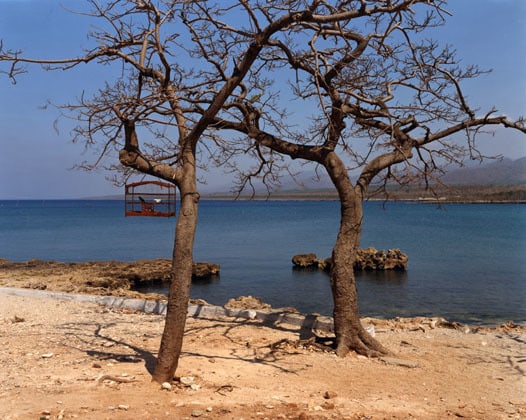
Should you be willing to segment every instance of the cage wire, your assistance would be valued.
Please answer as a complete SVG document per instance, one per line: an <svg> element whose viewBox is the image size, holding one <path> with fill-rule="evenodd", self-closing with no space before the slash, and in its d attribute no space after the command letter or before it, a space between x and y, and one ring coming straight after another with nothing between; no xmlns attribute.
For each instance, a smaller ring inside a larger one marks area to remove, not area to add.
<svg viewBox="0 0 526 420"><path fill-rule="evenodd" d="M174 185L158 181L143 181L125 185L125 216L171 217L176 215L176 189Z"/></svg>

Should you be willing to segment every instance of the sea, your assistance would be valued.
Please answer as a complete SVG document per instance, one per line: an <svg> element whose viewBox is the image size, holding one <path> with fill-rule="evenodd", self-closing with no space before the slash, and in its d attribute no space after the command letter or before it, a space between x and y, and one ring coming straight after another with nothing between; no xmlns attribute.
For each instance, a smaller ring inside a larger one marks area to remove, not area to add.
<svg viewBox="0 0 526 420"><path fill-rule="evenodd" d="M361 315L384 318L423 316L441 316L451 321L488 325L510 321L526 323L526 206L519 204L444 204L413 202L366 202L364 210L364 221L361 248L401 249L409 258L407 272L360 272L356 274ZM253 295L276 307L294 307L304 313L332 314L332 302L328 274L318 271L298 271L293 269L291 258L297 254L314 252L321 258L330 256L339 225L339 203L334 201L241 201L201 200L193 260L221 264L220 276L210 281L197 281L192 284L192 296L221 306L231 297ZM0 200L0 258L16 261L35 259L69 262L107 260L131 261L155 258L171 258L175 227L175 218L124 217L124 202L116 200ZM144 291L167 292L164 287Z"/></svg>

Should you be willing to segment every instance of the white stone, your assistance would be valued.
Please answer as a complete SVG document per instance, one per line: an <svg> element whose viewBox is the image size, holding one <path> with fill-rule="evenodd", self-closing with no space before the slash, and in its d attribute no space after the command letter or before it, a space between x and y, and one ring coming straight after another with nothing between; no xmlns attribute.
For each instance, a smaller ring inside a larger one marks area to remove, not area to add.
<svg viewBox="0 0 526 420"><path fill-rule="evenodd" d="M184 385L189 386L194 383L194 377L189 376L187 377L180 377L179 382Z"/></svg>
<svg viewBox="0 0 526 420"><path fill-rule="evenodd" d="M373 337L375 337L376 333L375 334L375 329L374 325L369 325L365 327L365 330Z"/></svg>

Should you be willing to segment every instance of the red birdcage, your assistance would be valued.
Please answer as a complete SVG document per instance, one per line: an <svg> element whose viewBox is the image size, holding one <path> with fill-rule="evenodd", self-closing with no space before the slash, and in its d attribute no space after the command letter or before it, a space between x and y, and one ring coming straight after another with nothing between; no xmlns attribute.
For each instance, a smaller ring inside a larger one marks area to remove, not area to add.
<svg viewBox="0 0 526 420"><path fill-rule="evenodd" d="M176 189L174 185L157 181L145 181L135 183L127 184L125 188L125 216L139 216L162 217L168 217L175 216L176 204Z"/></svg>

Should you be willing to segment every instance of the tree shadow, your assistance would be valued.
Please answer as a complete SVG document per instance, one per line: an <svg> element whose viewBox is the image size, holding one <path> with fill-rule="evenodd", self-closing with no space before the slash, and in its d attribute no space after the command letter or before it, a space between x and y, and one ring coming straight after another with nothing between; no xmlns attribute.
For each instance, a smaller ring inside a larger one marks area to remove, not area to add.
<svg viewBox="0 0 526 420"><path fill-rule="evenodd" d="M273 312L266 315L264 319L249 319L242 317L207 317L201 315L190 317L196 319L206 321L205 325L193 326L187 324L185 331L185 339L192 335L205 331L222 330L221 335L234 345L228 356L212 352L208 354L204 351L193 352L189 351L183 351L181 356L188 356L219 359L238 360L254 364L260 364L272 367L283 372L297 374L298 370L279 364L284 358L298 354L304 354L297 347L291 346L285 347L270 343L258 346L250 346L235 334L236 329L248 326L253 327L265 327L296 335L298 343L303 342L315 343L328 348L333 338L329 337L320 337L314 333L317 320L317 315L297 316L302 322L296 325L283 323L283 316L291 312ZM74 322L61 324L59 328L65 336L61 345L84 353L88 356L98 360L113 360L123 363L138 363L143 362L148 374L153 375L156 362L156 354L148 349L134 344L129 340L116 337L129 334L133 329L135 321L120 320L105 322ZM149 338L160 339L160 334L152 333ZM111 329L117 327L121 328L118 333L112 334ZM245 354L241 354L243 350L247 350ZM279 340L278 343L288 340ZM118 351L111 349L115 347Z"/></svg>
<svg viewBox="0 0 526 420"><path fill-rule="evenodd" d="M115 339L108 335L103 334L103 331L119 324L134 324L130 321L120 321L117 323L114 322L102 323L91 322L79 323L78 322L61 324L60 327L66 336L67 342L61 345L82 351L89 356L101 360L115 360L122 363L137 363L142 360L149 374L153 374L156 358L153 353L145 349L120 339ZM96 348L101 346L108 348L116 346L129 350L128 352L118 352L107 350L97 350ZM81 346L75 346L71 343L75 341L80 342Z"/></svg>
<svg viewBox="0 0 526 420"><path fill-rule="evenodd" d="M188 327L184 334L188 336L218 329L224 329L222 336L231 342L234 346L228 356L224 356L216 354L206 354L202 352L182 352L186 356L201 357L228 360L238 360L254 364L258 364L272 367L282 372L296 374L303 369L294 369L280 365L280 361L291 356L304 354L300 349L303 344L316 347L324 351L333 351L333 337L321 337L315 334L314 330L317 320L317 315L305 315L300 325L289 325L280 322L284 312L274 312L266 316L264 320L260 319L249 319L242 317L226 319L199 316L194 318L207 321L206 325ZM268 343L258 346L254 346L235 334L236 329L247 327L265 327L297 335L297 340L282 339L272 343ZM241 355L240 351L245 351L246 355ZM280 344L289 344L286 348Z"/></svg>

